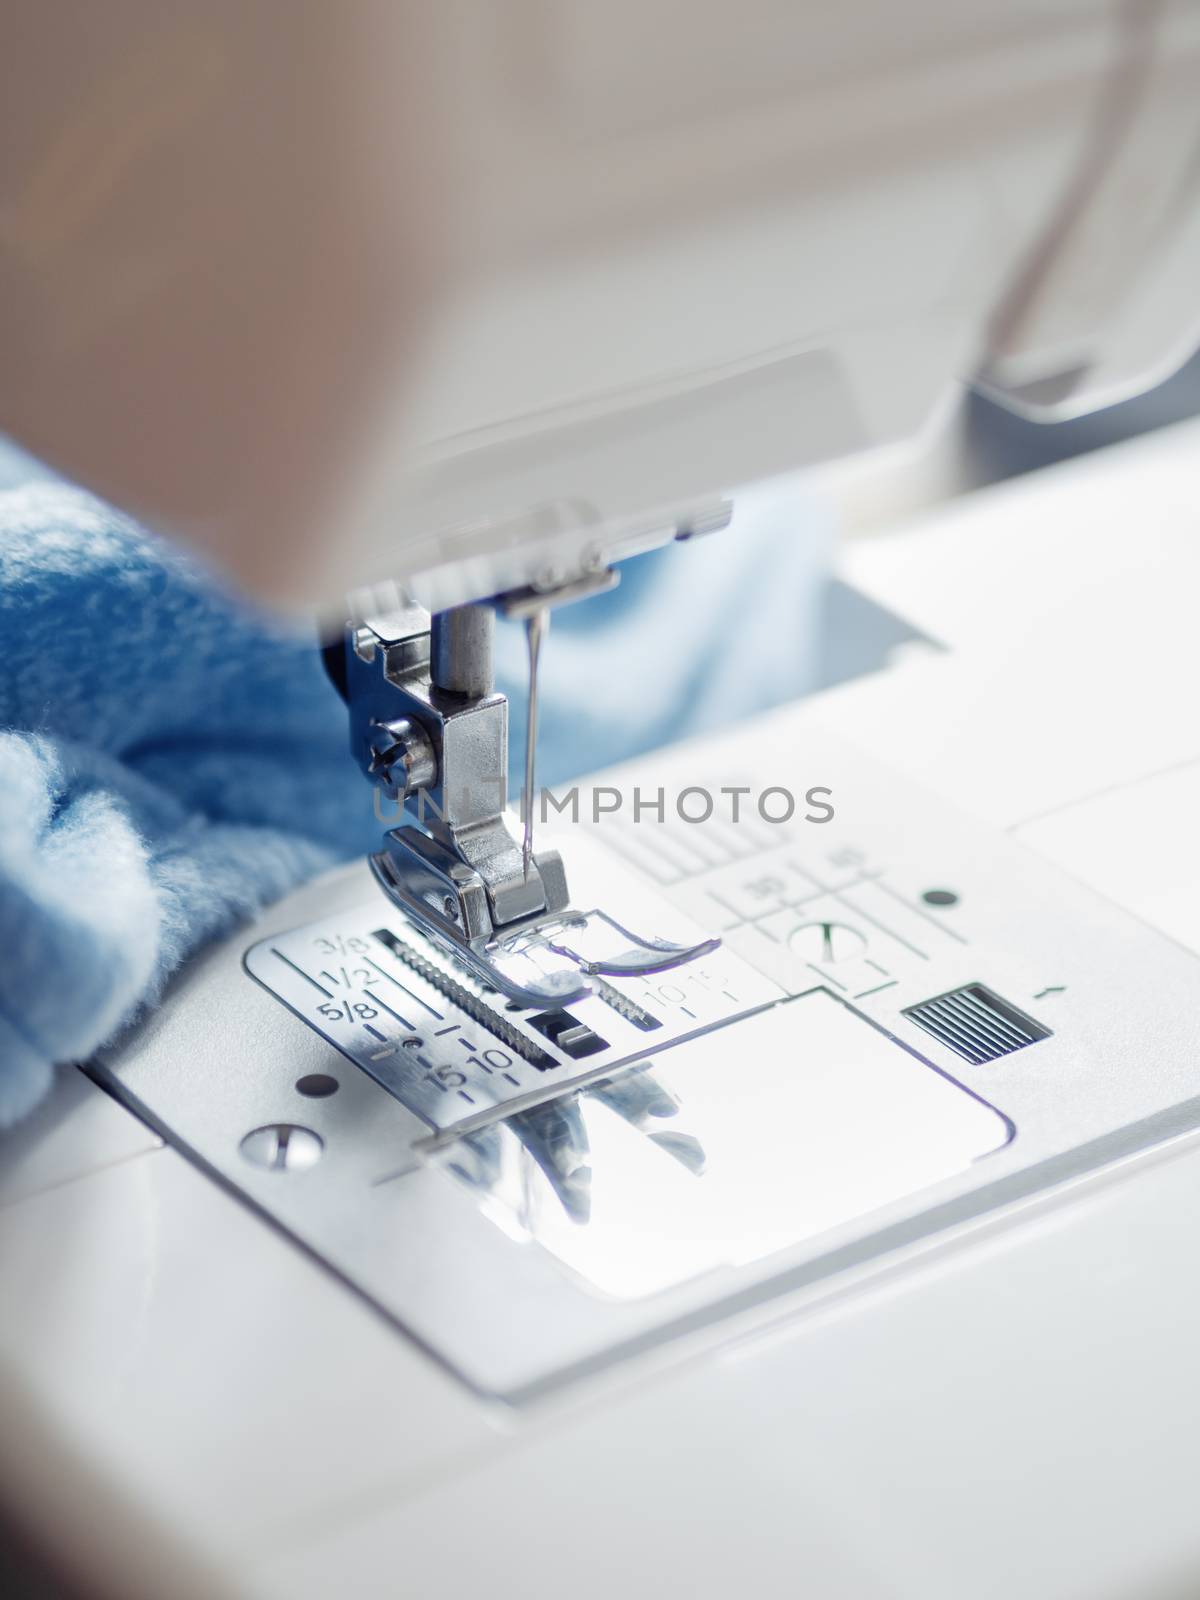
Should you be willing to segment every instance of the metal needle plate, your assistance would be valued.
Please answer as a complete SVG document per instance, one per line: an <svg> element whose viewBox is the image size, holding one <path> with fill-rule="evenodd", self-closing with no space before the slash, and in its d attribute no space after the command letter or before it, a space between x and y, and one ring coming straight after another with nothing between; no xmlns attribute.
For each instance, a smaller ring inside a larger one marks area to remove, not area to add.
<svg viewBox="0 0 1200 1600"><path fill-rule="evenodd" d="M513 1009L480 985L378 899L356 911L258 943L245 954L246 971L435 1130L464 1129L490 1120L499 1108L513 1109L552 1097L569 1085L603 1075L617 1066L760 1009L783 997L783 989L728 950L703 944L704 955L682 967L646 976L611 975L591 994L560 1010ZM650 927L656 924L655 907L636 908Z"/></svg>

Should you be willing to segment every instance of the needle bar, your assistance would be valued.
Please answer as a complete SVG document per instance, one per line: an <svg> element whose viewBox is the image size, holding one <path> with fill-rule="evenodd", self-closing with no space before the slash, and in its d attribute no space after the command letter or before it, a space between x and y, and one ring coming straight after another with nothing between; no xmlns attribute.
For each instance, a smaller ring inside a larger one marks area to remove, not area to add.
<svg viewBox="0 0 1200 1600"><path fill-rule="evenodd" d="M522 850L524 879L528 880L533 851L535 796L535 775L538 710L538 675L541 646L549 627L549 613L546 607L534 611L526 618L529 676L525 763L524 800L524 830Z"/></svg>

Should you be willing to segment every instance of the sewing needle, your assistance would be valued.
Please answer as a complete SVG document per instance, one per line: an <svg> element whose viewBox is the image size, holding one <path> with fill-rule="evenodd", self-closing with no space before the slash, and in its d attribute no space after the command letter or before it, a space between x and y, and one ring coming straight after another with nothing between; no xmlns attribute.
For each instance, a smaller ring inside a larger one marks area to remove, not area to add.
<svg viewBox="0 0 1200 1600"><path fill-rule="evenodd" d="M529 677L525 764L524 801L524 832L522 852L524 879L528 880L533 848L535 797L535 764L538 712L538 674L540 649L549 626L549 610L543 607L531 613L526 619L526 634L528 651Z"/></svg>

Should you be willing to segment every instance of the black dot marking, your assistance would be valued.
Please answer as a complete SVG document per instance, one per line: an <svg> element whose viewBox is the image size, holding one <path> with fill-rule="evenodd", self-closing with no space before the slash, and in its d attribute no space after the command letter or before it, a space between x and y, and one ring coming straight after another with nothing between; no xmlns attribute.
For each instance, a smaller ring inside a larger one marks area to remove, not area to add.
<svg viewBox="0 0 1200 1600"><path fill-rule="evenodd" d="M959 900L958 894L951 890L939 888L925 890L921 897L925 903L937 907L950 907L956 905Z"/></svg>
<svg viewBox="0 0 1200 1600"><path fill-rule="evenodd" d="M339 1090L339 1081L332 1076L324 1073L315 1073L302 1076L295 1083L296 1090L302 1095L315 1099L329 1097Z"/></svg>

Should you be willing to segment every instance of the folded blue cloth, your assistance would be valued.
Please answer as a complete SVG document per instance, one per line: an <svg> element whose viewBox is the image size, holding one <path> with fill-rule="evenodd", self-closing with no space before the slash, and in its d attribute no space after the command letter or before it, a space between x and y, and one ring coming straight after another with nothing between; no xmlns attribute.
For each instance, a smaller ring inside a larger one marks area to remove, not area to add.
<svg viewBox="0 0 1200 1600"><path fill-rule="evenodd" d="M85 1058L158 996L167 977L190 952L328 864L375 847L380 834L371 792L349 755L345 709L325 676L311 630L291 631L228 597L195 565L87 494L62 483L0 443L0 1126L19 1116L46 1090L53 1063ZM811 686L828 521L779 486L752 492L730 532L632 565L616 594L558 613L547 648L539 779L553 783L796 694ZM500 630L497 676L515 700L514 754L522 742L524 663L520 630Z"/></svg>
<svg viewBox="0 0 1200 1600"><path fill-rule="evenodd" d="M379 833L368 788L348 756L345 710L324 674L312 634L289 633L222 595L195 567L83 492L51 481L31 481L0 496L0 1125L33 1105L49 1082L52 1062L84 1058L158 993L165 979L190 951L336 859L366 849Z"/></svg>

